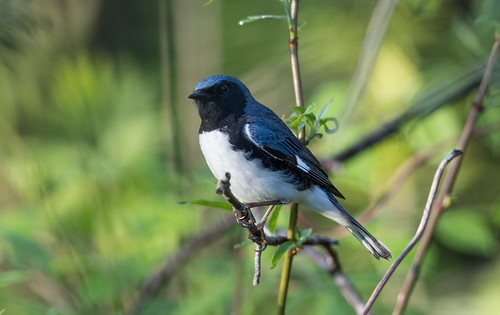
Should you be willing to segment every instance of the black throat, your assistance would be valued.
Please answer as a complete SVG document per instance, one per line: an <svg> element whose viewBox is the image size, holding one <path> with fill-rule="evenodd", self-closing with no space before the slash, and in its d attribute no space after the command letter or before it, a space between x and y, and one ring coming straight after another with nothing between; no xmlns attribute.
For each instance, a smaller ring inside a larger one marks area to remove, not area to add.
<svg viewBox="0 0 500 315"><path fill-rule="evenodd" d="M235 126L244 115L245 102L246 102L244 95L238 95L238 97L234 97L202 100L196 100L201 120L201 123L199 133L215 130L230 129Z"/></svg>

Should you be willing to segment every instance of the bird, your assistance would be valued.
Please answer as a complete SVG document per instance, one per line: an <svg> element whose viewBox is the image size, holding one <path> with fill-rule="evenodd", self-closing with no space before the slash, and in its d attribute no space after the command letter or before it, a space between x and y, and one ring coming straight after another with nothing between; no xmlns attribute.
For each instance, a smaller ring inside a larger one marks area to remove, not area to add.
<svg viewBox="0 0 500 315"><path fill-rule="evenodd" d="M199 132L199 144L207 164L214 176L220 181L228 172L231 177L231 192L243 202L269 202L278 201L284 203L296 202L342 225L356 237L377 260L392 258L391 250L371 234L341 206L336 197L345 199L329 179L327 173L313 153L299 140L282 120L272 110L255 100L247 87L237 78L226 75L214 75L206 78L197 83L194 91L187 97L195 101L201 121Z"/></svg>

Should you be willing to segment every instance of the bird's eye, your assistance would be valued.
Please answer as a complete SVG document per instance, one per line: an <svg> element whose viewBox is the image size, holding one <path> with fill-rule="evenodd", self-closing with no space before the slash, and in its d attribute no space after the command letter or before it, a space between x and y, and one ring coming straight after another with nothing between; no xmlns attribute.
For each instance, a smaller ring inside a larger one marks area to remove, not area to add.
<svg viewBox="0 0 500 315"><path fill-rule="evenodd" d="M229 91L229 87L228 86L224 84L224 85L221 86L220 91L223 93L227 93Z"/></svg>

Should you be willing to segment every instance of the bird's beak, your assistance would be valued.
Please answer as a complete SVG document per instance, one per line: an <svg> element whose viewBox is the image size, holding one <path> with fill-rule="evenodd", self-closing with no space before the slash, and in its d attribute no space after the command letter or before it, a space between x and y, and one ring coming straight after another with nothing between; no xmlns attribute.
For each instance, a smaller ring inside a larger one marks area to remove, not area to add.
<svg viewBox="0 0 500 315"><path fill-rule="evenodd" d="M209 97L209 94L206 93L202 91L195 91L189 95L188 98L196 100L201 99L205 99Z"/></svg>

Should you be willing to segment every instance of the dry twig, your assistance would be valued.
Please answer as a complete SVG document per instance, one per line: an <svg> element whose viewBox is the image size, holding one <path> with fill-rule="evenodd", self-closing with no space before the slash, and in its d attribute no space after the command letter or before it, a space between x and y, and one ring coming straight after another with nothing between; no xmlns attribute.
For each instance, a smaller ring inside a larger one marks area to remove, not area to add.
<svg viewBox="0 0 500 315"><path fill-rule="evenodd" d="M361 314L365 305L364 301L355 288L343 272L335 249L331 246L326 244L321 244L325 254L323 254L316 250L310 247L304 248L304 252L320 267L326 272L331 275L339 290L346 300L358 314Z"/></svg>
<svg viewBox="0 0 500 315"><path fill-rule="evenodd" d="M406 278L400 293L398 296L396 306L394 310L394 314L401 314L405 308L414 285L418 277L420 266L432 238L433 232L441 213L445 207L445 200L451 191L459 169L462 158L460 157L452 163L443 181L443 185L436 202L434 206L435 208L429 220L428 228L425 231L410 270ZM497 35L490 54L476 98L472 105L469 115L457 145L457 149L464 151L472 134L478 115L483 109L482 104L483 100L495 62L500 43L500 35Z"/></svg>
<svg viewBox="0 0 500 315"><path fill-rule="evenodd" d="M445 168L452 159L462 154L462 151L458 150L452 150L443 160L436 171L431 187L421 220L415 235L403 251L396 259L385 274L375 289L367 302L362 314L368 314L368 313L376 299L387 282L401 262L413 248L422 236L428 222L431 209L435 199L440 181L444 172Z"/></svg>

